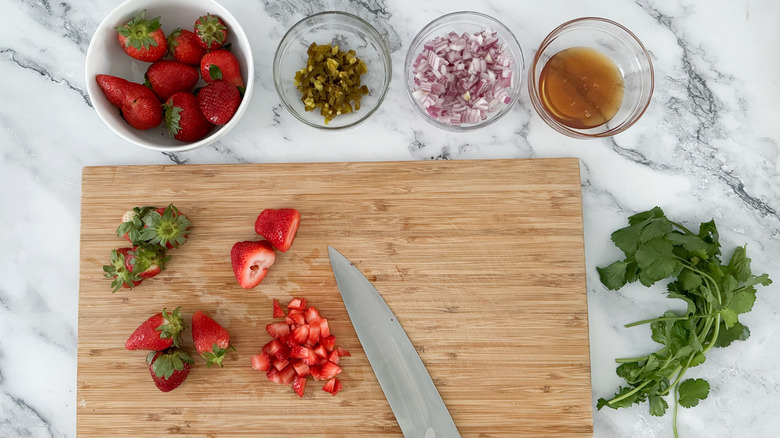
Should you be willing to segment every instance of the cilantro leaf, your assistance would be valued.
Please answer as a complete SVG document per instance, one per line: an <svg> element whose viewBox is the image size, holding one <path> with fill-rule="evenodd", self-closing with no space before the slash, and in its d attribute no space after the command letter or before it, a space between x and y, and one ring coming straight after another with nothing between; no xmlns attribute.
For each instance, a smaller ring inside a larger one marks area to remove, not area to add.
<svg viewBox="0 0 780 438"><path fill-rule="evenodd" d="M678 403L682 406L688 408L698 405L699 401L707 398L710 388L709 384L706 380L698 378L700 379L687 379L680 384L678 389L679 395Z"/></svg>
<svg viewBox="0 0 780 438"><path fill-rule="evenodd" d="M712 250L714 244L706 242L700 236L689 234L685 234L678 232L671 232L666 237L670 242L676 246L680 246L687 250L695 253L703 258L708 258Z"/></svg>
<svg viewBox="0 0 780 438"><path fill-rule="evenodd" d="M627 283L626 274L628 263L624 261L616 261L611 264L603 268L596 268L601 281L609 290L617 290L624 286Z"/></svg>
<svg viewBox="0 0 780 438"><path fill-rule="evenodd" d="M652 284L656 282L669 277L680 267L680 263L673 253L673 245L669 242L662 238L656 238L643 243L638 247L634 256L641 271L639 277L643 284Z"/></svg>
<svg viewBox="0 0 780 438"><path fill-rule="evenodd" d="M734 252L726 268L725 272L731 274L739 282L745 282L751 274L750 267L751 260L746 255L746 247L737 247Z"/></svg>
<svg viewBox="0 0 780 438"><path fill-rule="evenodd" d="M751 288L741 289L730 295L726 303L726 306L737 314L741 314L749 312L752 308L756 299L755 290Z"/></svg>
<svg viewBox="0 0 780 438"><path fill-rule="evenodd" d="M658 396L650 396L649 399L650 408L649 409L650 414L654 416L663 416L668 408L668 404L662 397Z"/></svg>
<svg viewBox="0 0 780 438"><path fill-rule="evenodd" d="M719 330L718 337L715 343L715 347L725 347L736 341L743 341L749 338L750 334L749 328L738 322L730 327L726 327L725 323L721 322L721 326Z"/></svg>

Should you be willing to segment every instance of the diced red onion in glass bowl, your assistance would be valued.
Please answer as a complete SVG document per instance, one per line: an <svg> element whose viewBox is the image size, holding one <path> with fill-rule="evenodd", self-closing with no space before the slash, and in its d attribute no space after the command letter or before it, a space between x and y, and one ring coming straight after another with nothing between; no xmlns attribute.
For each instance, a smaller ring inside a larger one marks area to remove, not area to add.
<svg viewBox="0 0 780 438"><path fill-rule="evenodd" d="M418 34L410 47L407 57L407 87L411 98L432 123L449 130L474 129L504 115L517 99L524 64L522 52L514 36L504 25L491 17L475 12L455 12L433 21Z"/></svg>
<svg viewBox="0 0 780 438"><path fill-rule="evenodd" d="M430 116L444 123L456 126L463 124L474 124L486 119L489 112L496 111L499 103L510 104L511 98L507 90L512 84L513 75L511 67L514 60L507 52L505 44L499 41L496 32L486 29L481 32L473 34L466 32L459 34L453 32L424 43L422 52L418 54L413 64L414 84L413 96L423 107Z"/></svg>

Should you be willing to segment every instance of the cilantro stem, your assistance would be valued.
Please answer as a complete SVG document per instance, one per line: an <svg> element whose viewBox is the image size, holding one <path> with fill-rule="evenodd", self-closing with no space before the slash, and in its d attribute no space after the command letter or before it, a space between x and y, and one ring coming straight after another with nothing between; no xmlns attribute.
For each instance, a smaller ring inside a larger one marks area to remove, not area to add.
<svg viewBox="0 0 780 438"><path fill-rule="evenodd" d="M682 225L676 222L669 220L669 222L680 229L684 232L688 234L695 234Z"/></svg>
<svg viewBox="0 0 780 438"><path fill-rule="evenodd" d="M652 382L649 380L647 380L639 386L635 387L634 389L630 391L625 394L618 396L606 402L610 405L620 401L626 398L631 396L640 390L645 386Z"/></svg>
<svg viewBox="0 0 780 438"><path fill-rule="evenodd" d="M628 328L645 324L650 323L661 321L672 321L689 319L689 316L679 316L677 317L661 317L650 319L643 320L624 325L624 327Z"/></svg>
<svg viewBox="0 0 780 438"><path fill-rule="evenodd" d="M673 421L673 432L675 438L679 438L677 426L677 417L679 394L679 385L674 385L674 398Z"/></svg>

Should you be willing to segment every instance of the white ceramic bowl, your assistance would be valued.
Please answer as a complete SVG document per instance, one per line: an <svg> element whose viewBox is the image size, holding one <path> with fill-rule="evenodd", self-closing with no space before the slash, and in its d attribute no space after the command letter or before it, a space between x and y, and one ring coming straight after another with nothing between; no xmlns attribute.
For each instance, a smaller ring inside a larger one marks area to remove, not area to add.
<svg viewBox="0 0 780 438"><path fill-rule="evenodd" d="M92 38L86 56L85 74L88 94L97 113L107 126L123 139L142 147L153 150L167 152L179 152L195 149L217 141L235 127L248 107L253 89L254 67L251 48L247 37L237 19L225 8L214 0L127 0L115 9L101 22ZM219 16L229 26L227 42L232 45L231 52L237 57L246 86L243 100L233 118L225 125L215 127L208 136L196 142L186 143L170 138L161 123L159 127L143 131L133 128L121 116L118 109L109 103L95 80L97 74L106 74L116 76L134 82L143 83L146 70L151 64L133 59L127 55L119 45L115 28L126 23L143 10L147 10L146 15L148 19L160 16L161 26L166 36L176 28L192 30L195 22L200 16L209 13Z"/></svg>

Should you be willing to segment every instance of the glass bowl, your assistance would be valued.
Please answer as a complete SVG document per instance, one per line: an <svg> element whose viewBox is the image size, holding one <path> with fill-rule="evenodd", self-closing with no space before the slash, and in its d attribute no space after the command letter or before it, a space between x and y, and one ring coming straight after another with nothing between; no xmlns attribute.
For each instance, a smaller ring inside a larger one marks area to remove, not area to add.
<svg viewBox="0 0 780 438"><path fill-rule="evenodd" d="M543 40L531 64L528 76L528 87L531 101L536 111L547 124L555 130L570 137L581 139L607 137L623 132L640 119L650 103L654 87L654 74L651 59L645 47L633 33L623 26L611 20L595 17L585 17L566 22L555 29ZM543 89L540 79L544 67L553 56L564 50L577 47L593 49L608 57L616 66L623 81L623 98L615 115L601 125L590 127L576 127L568 126L552 115L543 103Z"/></svg>
<svg viewBox="0 0 780 438"><path fill-rule="evenodd" d="M425 26L416 36L410 45L405 60L405 73L407 94L413 106L423 118L433 125L445 130L456 132L461 132L477 129L492 124L508 113L517 101L521 92L522 76L525 67L523 52L514 34L505 26L494 18L478 12L468 11L461 11L444 15ZM415 98L416 76L414 65L419 55L423 52L425 44L438 37L445 37L451 32L461 35L464 33L477 34L487 29L495 32L499 42L505 45L506 54L513 60L508 69L512 72L511 83L507 88L509 103L499 102L486 113L487 117L475 123L456 125L446 123L428 112L420 100L425 99L424 95L418 93L421 99Z"/></svg>
<svg viewBox="0 0 780 438"><path fill-rule="evenodd" d="M273 62L273 73L275 88L283 104L292 115L305 124L316 128L328 130L353 127L370 117L382 103L388 90L392 74L391 57L384 40L374 27L366 21L352 14L335 11L314 14L303 19L290 28L278 45ZM309 46L315 42L319 45L327 44L338 45L342 51L354 50L357 57L366 63L368 72L360 76L361 83L367 86L369 93L360 99L360 109L354 112L336 116L327 124L317 108L313 111L305 111L300 92L295 85L295 73L307 65Z"/></svg>

